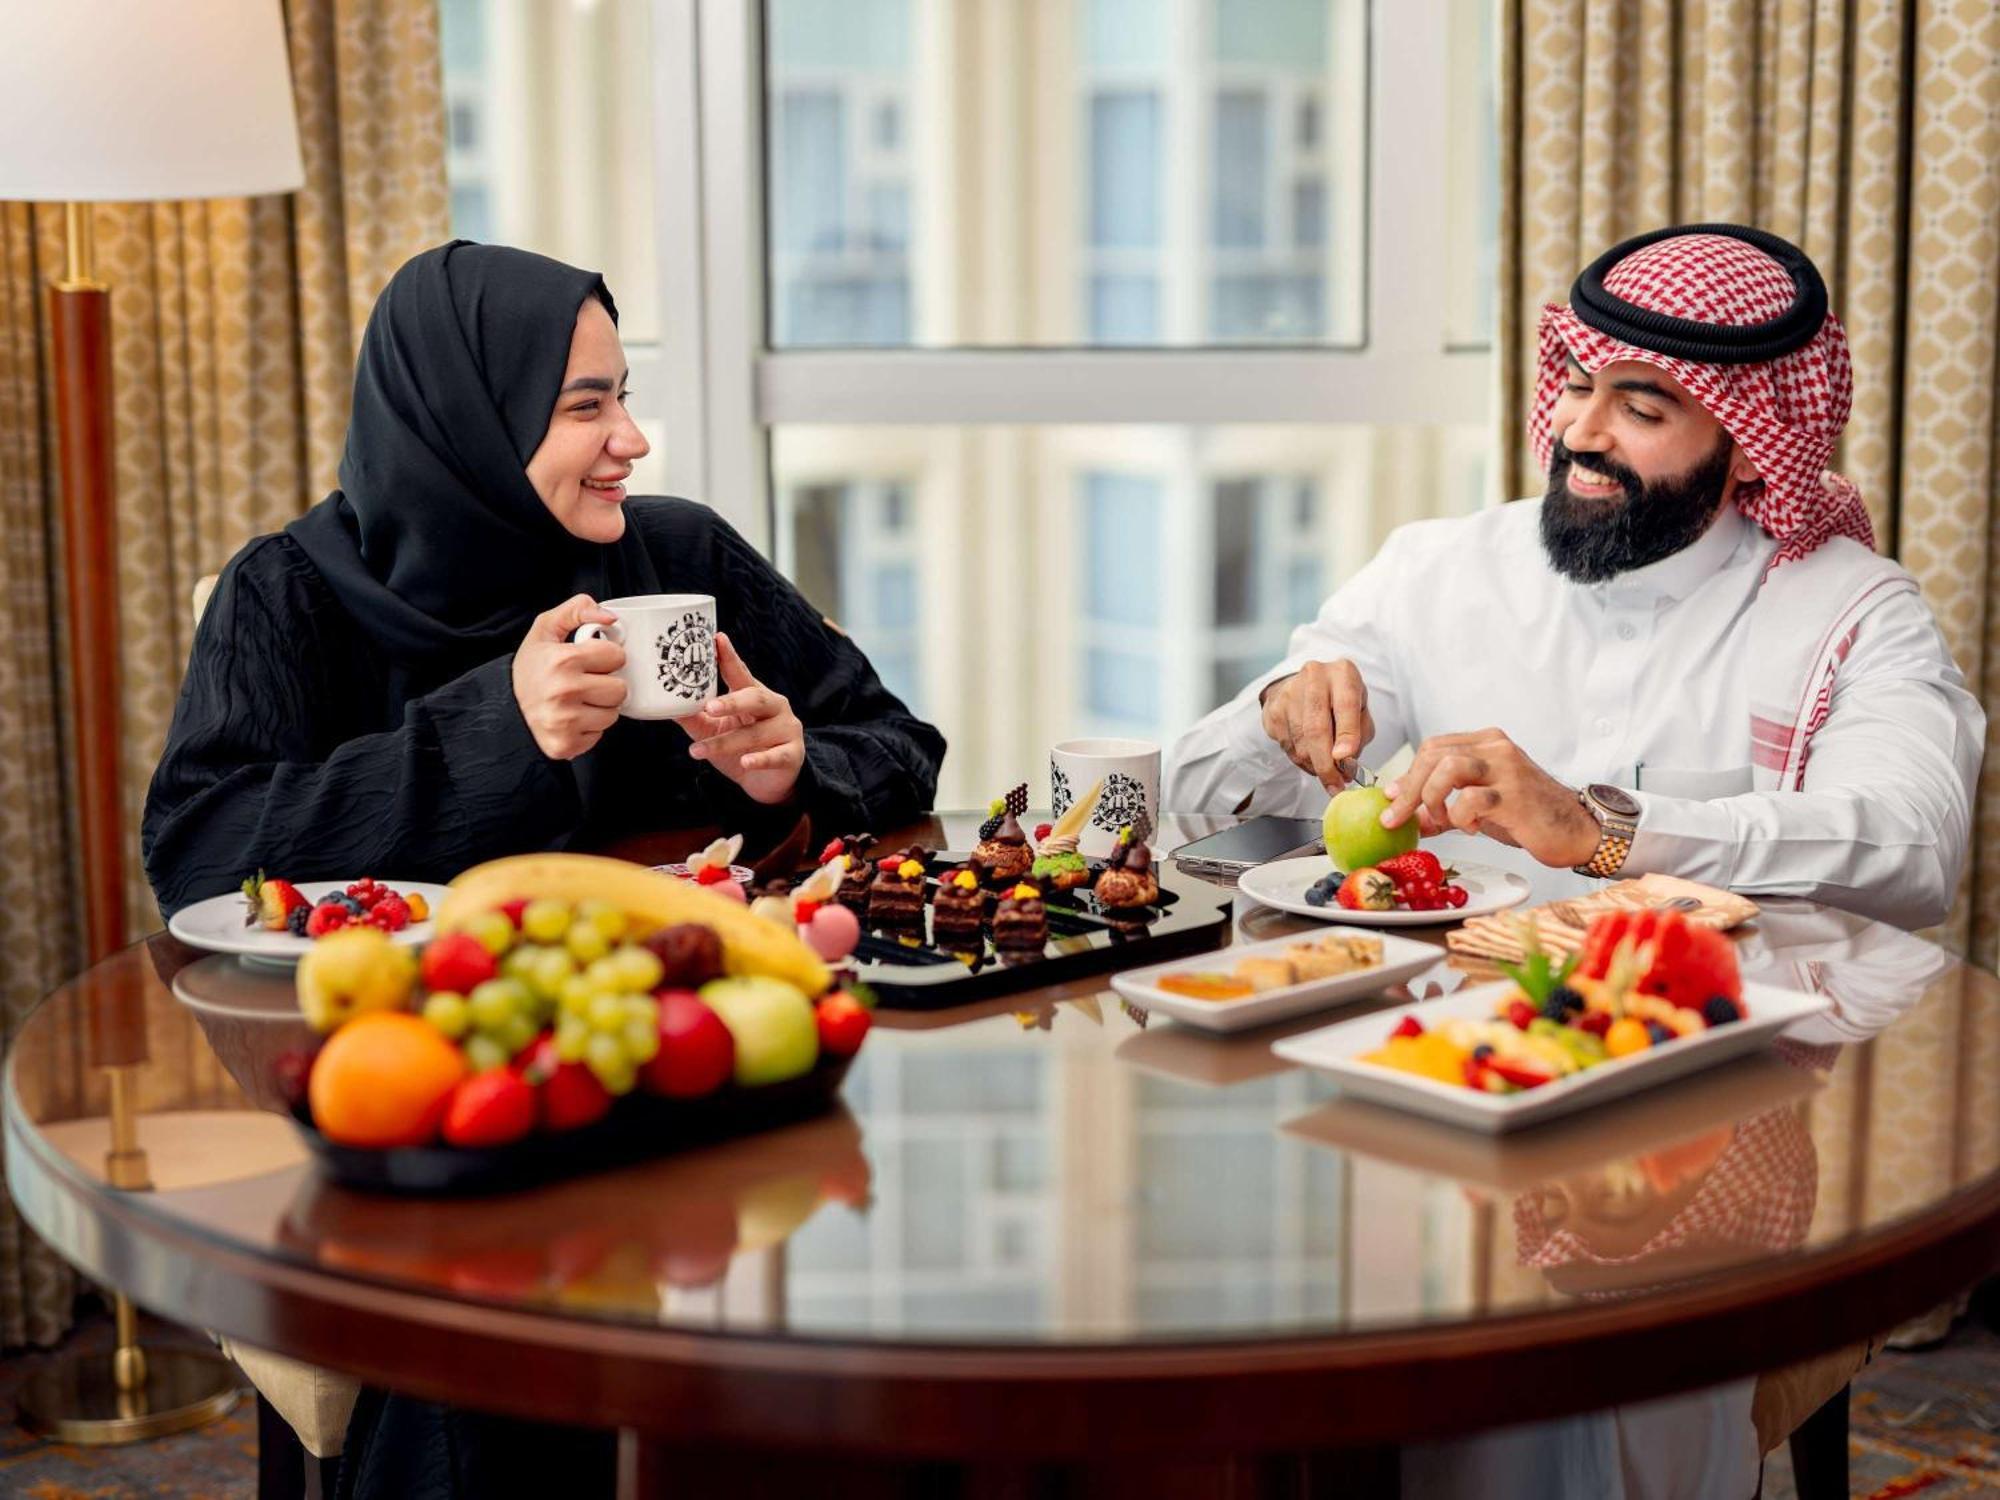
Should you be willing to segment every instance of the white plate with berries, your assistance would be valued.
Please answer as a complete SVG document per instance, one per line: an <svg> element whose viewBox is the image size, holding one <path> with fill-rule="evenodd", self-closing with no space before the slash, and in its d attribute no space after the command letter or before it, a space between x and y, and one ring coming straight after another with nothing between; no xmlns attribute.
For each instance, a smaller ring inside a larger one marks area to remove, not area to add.
<svg viewBox="0 0 2000 1500"><path fill-rule="evenodd" d="M415 945L427 942L435 930L429 915L446 893L446 887L435 883L372 880L292 882L261 874L246 881L240 892L204 899L177 912L167 924L171 935L190 946L267 963L292 964L309 951L317 937L349 925L371 925L386 931L396 943Z"/></svg>
<svg viewBox="0 0 2000 1500"><path fill-rule="evenodd" d="M1727 1017L1719 1010L1697 1031L1657 1036L1618 1056L1568 1036L1570 1025L1522 1027L1505 1014L1521 993L1513 983L1501 981L1464 988L1442 998L1377 1012L1275 1042L1275 1055L1330 1075L1344 1093L1490 1134L1507 1132L1627 1095L1766 1047L1780 1031L1830 1007L1827 998L1746 982ZM1557 1072L1550 1049L1585 1054L1571 1072ZM1519 1032L1518 1051L1504 1044L1509 1031Z"/></svg>
<svg viewBox="0 0 2000 1500"><path fill-rule="evenodd" d="M1261 904L1299 915L1362 926L1411 926L1444 923L1500 912L1528 900L1532 890L1525 877L1491 866L1467 863L1453 869L1442 866L1435 856L1420 849L1369 868L1344 873L1330 867L1325 855L1302 856L1258 865L1241 874L1236 889Z"/></svg>

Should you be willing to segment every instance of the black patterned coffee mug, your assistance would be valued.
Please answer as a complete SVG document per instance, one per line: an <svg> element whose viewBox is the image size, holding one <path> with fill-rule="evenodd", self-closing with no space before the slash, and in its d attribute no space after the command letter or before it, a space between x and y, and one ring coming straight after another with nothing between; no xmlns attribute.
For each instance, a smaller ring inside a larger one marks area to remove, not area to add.
<svg viewBox="0 0 2000 1500"><path fill-rule="evenodd" d="M574 633L577 641L605 638L624 646L627 658L619 674L627 683L628 695L620 710L624 716L649 720L677 718L696 712L716 695L716 604L713 596L692 594L660 594L602 600L602 607L619 617L614 625L585 624Z"/></svg>

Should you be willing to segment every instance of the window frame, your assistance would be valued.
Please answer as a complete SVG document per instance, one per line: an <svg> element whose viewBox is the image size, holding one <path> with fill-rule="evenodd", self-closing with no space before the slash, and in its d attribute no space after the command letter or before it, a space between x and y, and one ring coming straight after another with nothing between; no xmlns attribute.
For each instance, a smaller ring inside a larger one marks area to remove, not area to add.
<svg viewBox="0 0 2000 1500"><path fill-rule="evenodd" d="M652 0L658 274L662 308L676 309L657 344L632 346L633 384L648 395L640 414L660 423L668 491L703 499L769 554L777 502L770 485L769 429L780 424L894 425L1322 423L1452 425L1490 412L1495 370L1491 346L1452 346L1447 321L1450 217L1445 193L1394 190L1410 180L1445 180L1450 148L1451 7L1368 0L1363 332L1358 346L773 350L767 345L763 5L745 0ZM924 29L955 24L950 6L917 0L919 56L933 56Z"/></svg>

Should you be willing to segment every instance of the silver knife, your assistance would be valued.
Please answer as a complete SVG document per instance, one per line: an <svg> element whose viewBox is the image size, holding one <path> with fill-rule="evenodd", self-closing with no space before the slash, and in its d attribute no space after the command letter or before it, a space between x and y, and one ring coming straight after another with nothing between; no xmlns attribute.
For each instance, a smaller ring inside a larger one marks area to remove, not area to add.
<svg viewBox="0 0 2000 1500"><path fill-rule="evenodd" d="M1360 763L1358 758L1348 758L1336 762L1336 768L1350 784L1366 787L1375 785L1377 781L1375 774Z"/></svg>

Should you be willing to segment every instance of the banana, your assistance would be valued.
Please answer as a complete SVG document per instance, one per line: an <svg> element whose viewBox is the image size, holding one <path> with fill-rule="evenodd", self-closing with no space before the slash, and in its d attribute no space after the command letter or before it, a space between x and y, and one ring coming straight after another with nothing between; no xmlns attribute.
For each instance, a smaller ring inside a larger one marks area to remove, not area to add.
<svg viewBox="0 0 2000 1500"><path fill-rule="evenodd" d="M785 980L813 998L825 992L832 982L830 969L796 934L751 913L747 908L697 886L622 860L588 855L550 853L508 857L475 866L454 879L434 915L439 933L461 929L472 917L519 899L556 899L573 905L585 900L602 901L625 912L640 936L664 926L690 921L714 929L723 943L725 971L731 975L759 975Z"/></svg>

